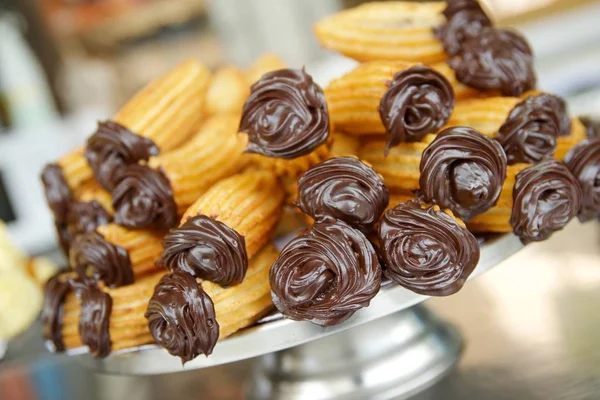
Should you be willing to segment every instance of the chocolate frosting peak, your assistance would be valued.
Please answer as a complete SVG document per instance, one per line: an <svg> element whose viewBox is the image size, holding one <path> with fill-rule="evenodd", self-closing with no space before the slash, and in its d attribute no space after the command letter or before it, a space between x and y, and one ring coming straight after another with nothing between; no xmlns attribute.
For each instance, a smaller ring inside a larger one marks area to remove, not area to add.
<svg viewBox="0 0 600 400"><path fill-rule="evenodd" d="M112 204L115 211L115 222L126 227L137 229L146 229L167 230L177 225L177 210L169 180L161 171L157 171L143 165L134 164L127 167L120 174L112 194Z"/></svg>
<svg viewBox="0 0 600 400"><path fill-rule="evenodd" d="M112 218L102 205L95 200L90 201L92 202L73 202L69 210L67 218L67 227L68 233L71 238L74 238L81 234L95 231L98 226L106 225L112 221Z"/></svg>
<svg viewBox="0 0 600 400"><path fill-rule="evenodd" d="M145 316L148 321L148 327L156 342L171 354L180 357L184 364L201 354L210 355L219 337L219 325L216 319L214 305L211 299L193 277L185 273L177 272L163 276L155 288L153 296L150 300Z"/></svg>
<svg viewBox="0 0 600 400"><path fill-rule="evenodd" d="M586 136L591 139L600 137L600 120L597 120L590 117L581 117L580 120L584 125L586 129Z"/></svg>
<svg viewBox="0 0 600 400"><path fill-rule="evenodd" d="M469 276L478 264L480 252L477 240L465 227L458 224L455 219L435 206L429 207L415 199L406 203L402 203L385 213L381 221L379 233L380 255L384 263L384 275L400 285L416 293L432 296L446 296L455 293L461 289Z"/></svg>
<svg viewBox="0 0 600 400"><path fill-rule="evenodd" d="M274 304L285 316L295 320L306 320L322 326L336 325L347 319L359 309L367 306L380 289L381 271L377 257L372 246L362 233L340 221L315 223L312 228L286 245L270 271L271 294Z"/></svg>
<svg viewBox="0 0 600 400"><path fill-rule="evenodd" d="M581 142L572 148L567 155L565 159L565 164L577 179L581 187L583 196L583 202L579 218L582 223L596 217L600 216L600 138L588 139Z"/></svg>
<svg viewBox="0 0 600 400"><path fill-rule="evenodd" d="M62 329L63 307L65 298L70 289L70 285L68 281L68 276L64 271L60 271L48 280L44 287L44 301L41 316L43 337L45 340L45 345L48 350L52 352L64 352L65 348L62 336Z"/></svg>
<svg viewBox="0 0 600 400"><path fill-rule="evenodd" d="M560 99L545 93L540 95L528 97L513 108L505 122L499 129L496 139L505 150L509 164L522 163L535 163L552 156L556 148L557 138L560 134L561 122L565 110L560 108Z"/></svg>
<svg viewBox="0 0 600 400"><path fill-rule="evenodd" d="M245 277L248 266L248 260L244 238L235 231L223 223L203 215L199 215L188 220L181 226L170 231L163 240L163 251L160 263L173 272L183 272L202 279L214 282L222 286L232 286L241 283Z"/></svg>
<svg viewBox="0 0 600 400"><path fill-rule="evenodd" d="M159 155L159 150L152 140L135 134L125 127L113 121L107 121L103 122L99 122L96 133L88 139L85 155L98 183L107 190L111 191L114 187L116 180L124 167L131 164L135 164L141 161L147 161L150 156Z"/></svg>
<svg viewBox="0 0 600 400"><path fill-rule="evenodd" d="M451 85L444 76L429 67L419 65L397 72L392 81L388 83L389 88L382 97L378 108L381 119L387 131L387 140L386 155L390 148L402 142L419 141L428 133L434 133L447 123L454 108L455 102L455 96Z"/></svg>
<svg viewBox="0 0 600 400"><path fill-rule="evenodd" d="M577 180L565 165L555 160L551 159L536 164L522 171L517 174L513 191L513 207L510 222L515 234L520 237L521 241L526 244L531 242L544 240L550 237L552 233L563 228L569 221L579 213L582 203L582 192Z"/></svg>
<svg viewBox="0 0 600 400"><path fill-rule="evenodd" d="M488 210L496 204L501 192L506 175L507 158L500 144L472 128L464 127L451 127L442 131L423 153L420 166L420 189L427 200L437 203L442 207L449 209L463 220L467 220Z"/></svg>
<svg viewBox="0 0 600 400"><path fill-rule="evenodd" d="M79 335L83 344L88 346L89 350L94 356L102 358L108 356L111 351L111 342L109 328L110 317L112 309L112 299L109 294L104 292L94 283L85 283L78 281L71 281L71 284L81 304L81 310L79 318Z"/></svg>
<svg viewBox="0 0 600 400"><path fill-rule="evenodd" d="M308 154L327 141L329 134L329 119L327 107L322 89L314 83L312 77L303 70L291 69L282 69L265 74L261 79L252 86L251 93L244 106L240 127L241 132L248 134L249 142L246 151L272 157L287 159L292 159Z"/></svg>
<svg viewBox="0 0 600 400"><path fill-rule="evenodd" d="M527 91L535 88L536 78L533 66L532 50L526 40L520 35L514 32L492 28L484 27L477 35L463 42L461 52L450 60L450 66L455 70L457 79L466 85L481 90L497 90L506 96L518 96Z"/></svg>
<svg viewBox="0 0 600 400"><path fill-rule="evenodd" d="M307 171L298 181L298 205L302 211L318 221L324 220L329 218L342 220L349 225L366 233L370 232L389 203L389 193L380 176L370 167L353 157L336 157L316 165Z"/></svg>
<svg viewBox="0 0 600 400"><path fill-rule="evenodd" d="M41 177L44 186L45 196L56 221L61 222L66 222L70 204L73 200L71 191L64 177L61 167L57 164L47 164L42 172Z"/></svg>
<svg viewBox="0 0 600 400"><path fill-rule="evenodd" d="M134 280L134 275L129 255L126 250L105 240L103 236L96 232L90 232L78 236L72 243L69 254L70 264L78 275L80 280L84 282L95 282L102 281L110 287L117 287L131 284Z"/></svg>
<svg viewBox="0 0 600 400"><path fill-rule="evenodd" d="M447 54L453 56L457 54L461 51L463 42L469 39L476 37L484 27L491 27L492 23L477 0L448 0L448 5L443 13L447 20L446 24L435 32L439 38L443 41L444 48Z"/></svg>

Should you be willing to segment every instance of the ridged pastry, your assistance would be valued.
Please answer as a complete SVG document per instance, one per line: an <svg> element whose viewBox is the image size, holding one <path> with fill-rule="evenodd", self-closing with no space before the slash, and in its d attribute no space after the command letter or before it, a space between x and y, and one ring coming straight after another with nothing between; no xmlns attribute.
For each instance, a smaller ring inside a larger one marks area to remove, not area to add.
<svg viewBox="0 0 600 400"><path fill-rule="evenodd" d="M250 92L250 86L247 81L243 71L234 66L226 66L216 71L212 77L206 93L206 111L208 115L213 115L223 113L241 113L244 103Z"/></svg>
<svg viewBox="0 0 600 400"><path fill-rule="evenodd" d="M287 66L285 62L275 53L269 52L270 53L265 53L258 57L244 72L245 78L249 85L251 85L258 81L262 76L268 72L286 68Z"/></svg>

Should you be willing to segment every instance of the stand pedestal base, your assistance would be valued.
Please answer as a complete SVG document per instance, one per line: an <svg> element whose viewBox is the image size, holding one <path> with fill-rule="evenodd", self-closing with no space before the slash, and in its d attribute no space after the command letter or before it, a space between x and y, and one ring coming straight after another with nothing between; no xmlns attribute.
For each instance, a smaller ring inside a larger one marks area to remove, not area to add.
<svg viewBox="0 0 600 400"><path fill-rule="evenodd" d="M462 340L456 329L437 318L422 306L418 305L337 334L286 350L269 354L257 359L253 379L248 389L248 399L283 399L287 400L302 399L375 399L406 398L427 388L448 374L459 359L462 348Z"/></svg>

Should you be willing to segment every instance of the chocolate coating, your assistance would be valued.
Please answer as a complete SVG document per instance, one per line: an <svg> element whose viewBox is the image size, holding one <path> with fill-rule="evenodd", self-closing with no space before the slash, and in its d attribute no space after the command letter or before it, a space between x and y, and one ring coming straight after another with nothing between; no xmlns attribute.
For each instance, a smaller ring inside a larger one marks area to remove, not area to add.
<svg viewBox="0 0 600 400"><path fill-rule="evenodd" d="M155 288L153 296L150 300L145 316L148 321L148 327L156 342L171 354L180 357L184 364L201 354L210 355L219 337L219 325L216 319L214 305L211 299L193 277L185 273L177 272L163 276Z"/></svg>
<svg viewBox="0 0 600 400"><path fill-rule="evenodd" d="M114 187L117 178L125 166L138 163L140 161L147 161L150 156L159 155L159 150L152 140L135 134L125 127L113 121L106 121L104 122L99 122L97 130L87 141L87 146L84 154L91 168L98 183L107 190L111 191Z"/></svg>
<svg viewBox="0 0 600 400"><path fill-rule="evenodd" d="M555 95L547 95L549 101L554 102L554 107L559 117L559 136L569 136L571 133L571 120L566 102L563 98Z"/></svg>
<svg viewBox="0 0 600 400"><path fill-rule="evenodd" d="M496 139L504 148L510 165L517 163L535 163L552 156L556 148L557 138L560 133L562 114L559 104L554 96L545 93L540 95L528 97L513 108L505 122L499 129Z"/></svg>
<svg viewBox="0 0 600 400"><path fill-rule="evenodd" d="M429 67L419 65L397 72L392 81L388 83L389 88L382 97L378 108L382 122L387 132L387 138L386 155L390 148L402 142L419 141L428 133L434 133L447 123L454 108L455 102L455 96L452 86L444 76Z"/></svg>
<svg viewBox="0 0 600 400"><path fill-rule="evenodd" d="M588 139L579 143L571 149L565 158L565 163L567 167L577 179L582 190L583 200L581 210L578 217L581 223L600 216L600 138L595 139Z"/></svg>
<svg viewBox="0 0 600 400"><path fill-rule="evenodd" d="M111 342L109 328L110 317L112 309L112 299L109 294L98 288L95 283L85 283L77 281L71 281L71 284L81 304L81 309L79 319L79 335L83 344L87 346L92 354L96 357L105 357L109 355L111 351Z"/></svg>
<svg viewBox="0 0 600 400"><path fill-rule="evenodd" d="M526 40L520 35L514 32L492 28L484 27L477 35L463 42L461 52L450 60L449 64L455 70L457 79L466 85L481 90L497 90L506 96L518 96L527 91L535 88L536 78L533 66L532 50Z"/></svg>
<svg viewBox="0 0 600 400"><path fill-rule="evenodd" d="M44 286L44 301L41 316L43 337L45 341L45 345L48 350L52 352L64 352L65 348L62 336L62 329L63 307L65 298L70 289L70 285L68 281L67 276L64 271L60 271L50 278Z"/></svg>
<svg viewBox="0 0 600 400"><path fill-rule="evenodd" d="M173 272L180 272L189 274L195 277L214 282L222 286L232 286L241 283L245 277L248 266L248 257L246 252L245 241L243 237L223 223L202 215L189 219L181 226L170 231L162 241L163 251L160 263Z"/></svg>
<svg viewBox="0 0 600 400"><path fill-rule="evenodd" d="M453 56L457 54L461 51L463 42L469 39L476 37L484 27L491 27L493 24L484 11L477 0L449 0L447 7L443 13L447 20L446 24L441 29L436 29L435 33L443 42L444 48L447 54Z"/></svg>
<svg viewBox="0 0 600 400"><path fill-rule="evenodd" d="M380 255L384 261L384 275L400 285L416 293L432 296L448 296L460 290L479 262L480 251L478 241L465 227L461 226L448 214L436 207L426 207L418 200L413 200L399 205L384 214L379 228Z"/></svg>
<svg viewBox="0 0 600 400"><path fill-rule="evenodd" d="M597 120L590 117L580 117L580 120L584 125L586 129L586 136L591 139L600 137L600 120Z"/></svg>
<svg viewBox="0 0 600 400"><path fill-rule="evenodd" d="M329 134L329 117L324 95L322 90L304 70L290 69L281 69L266 74L251 87L251 93L244 105L240 128L240 132L248 134L249 142L246 151L272 157L287 159L292 159L308 154L327 141Z"/></svg>
<svg viewBox="0 0 600 400"><path fill-rule="evenodd" d="M336 157L315 165L300 177L298 184L298 205L302 211L318 221L330 218L342 220L349 225L366 233L370 232L388 205L389 199L389 192L382 179L373 169L354 157Z"/></svg>
<svg viewBox="0 0 600 400"><path fill-rule="evenodd" d="M67 218L67 229L70 238L74 238L81 234L95 231L98 226L106 225L112 221L112 217L110 215L101 204L94 200L90 202L73 202L69 210Z"/></svg>
<svg viewBox="0 0 600 400"><path fill-rule="evenodd" d="M56 221L54 223L59 245L62 250L63 250L64 254L68 256L69 250L71 243L71 236L68 231L68 227L67 223L64 223Z"/></svg>
<svg viewBox="0 0 600 400"><path fill-rule="evenodd" d="M129 255L125 249L109 242L100 234L94 231L79 236L72 242L69 254L70 264L78 275L80 280L84 282L95 282L102 281L109 286L113 288L130 284L134 282L134 275Z"/></svg>
<svg viewBox="0 0 600 400"><path fill-rule="evenodd" d="M168 230L176 225L178 219L177 210L169 180L161 171L156 171L146 166L135 164L129 166L123 170L118 179L112 194L112 204L115 211L115 222L126 227L140 229Z"/></svg>
<svg viewBox="0 0 600 400"><path fill-rule="evenodd" d="M373 247L362 233L340 221L315 223L311 229L287 244L272 267L270 273L271 293L273 302L282 314L291 319L309 321L319 325L326 326L338 324L346 320L358 310L369 305L370 301L379 291L381 280L381 269Z"/></svg>
<svg viewBox="0 0 600 400"><path fill-rule="evenodd" d="M44 167L41 174L41 178L44 188L45 196L56 221L61 222L66 222L69 206L73 200L71 191L64 177L61 167L57 164L49 164Z"/></svg>
<svg viewBox="0 0 600 400"><path fill-rule="evenodd" d="M438 204L443 208L449 209L463 220L467 220L488 210L496 204L500 195L506 176L507 158L500 144L472 128L464 127L451 127L442 131L423 153L420 165L420 190L427 200Z"/></svg>
<svg viewBox="0 0 600 400"><path fill-rule="evenodd" d="M513 207L510 222L514 233L526 244L531 242L544 240L550 237L552 233L563 228L569 221L579 213L582 203L582 193L578 181L565 165L552 159L534 165L520 172L516 176L513 192Z"/></svg>

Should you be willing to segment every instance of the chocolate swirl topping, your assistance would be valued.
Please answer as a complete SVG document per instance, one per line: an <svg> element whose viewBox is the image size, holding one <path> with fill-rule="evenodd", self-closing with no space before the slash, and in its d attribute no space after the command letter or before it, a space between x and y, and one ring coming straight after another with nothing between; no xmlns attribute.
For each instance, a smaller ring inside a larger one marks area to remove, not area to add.
<svg viewBox="0 0 600 400"><path fill-rule="evenodd" d="M443 75L426 66L415 66L396 73L392 81L388 83L389 88L382 97L378 108L381 119L387 131L387 138L386 155L390 148L402 142L419 141L427 134L435 132L448 122L455 105L455 96L451 85Z"/></svg>
<svg viewBox="0 0 600 400"><path fill-rule="evenodd" d="M477 0L448 0L448 5L443 13L448 22L441 28L435 30L436 35L443 41L444 48L447 54L453 56L457 54L461 51L463 42L469 39L476 37L484 27L491 27L492 23L482 8Z"/></svg>
<svg viewBox="0 0 600 400"><path fill-rule="evenodd" d="M71 191L64 177L61 167L57 164L49 164L42 170L41 179L44 186L45 196L56 221L61 222L66 222L68 212L70 205L73 200Z"/></svg>
<svg viewBox="0 0 600 400"><path fill-rule="evenodd" d="M88 202L73 202L69 210L67 218L67 230L70 238L74 238L81 234L95 231L98 226L106 225L112 221L112 218L102 205L95 200Z"/></svg>
<svg viewBox="0 0 600 400"><path fill-rule="evenodd" d="M125 166L138 163L140 161L147 161L150 156L159 155L159 150L152 140L135 134L125 127L113 121L106 121L104 122L99 122L96 133L89 138L87 142L87 146L84 154L91 168L98 183L107 190L111 191L114 187L115 182L121 172Z"/></svg>
<svg viewBox="0 0 600 400"><path fill-rule="evenodd" d="M239 284L244 280L248 266L248 260L244 238L235 231L223 223L203 215L199 215L188 220L181 226L170 231L162 241L163 251L160 263L173 272L182 272L206 280L211 281L225 287Z"/></svg>
<svg viewBox="0 0 600 400"><path fill-rule="evenodd" d="M72 243L69 254L70 264L78 275L81 282L96 282L101 281L113 288L130 284L134 282L134 275L129 255L126 250L105 240L103 236L95 231L78 236Z"/></svg>
<svg viewBox="0 0 600 400"><path fill-rule="evenodd" d="M79 318L79 335L83 344L87 346L92 354L97 357L105 357L109 355L111 351L111 342L109 330L109 322L112 309L112 299L109 294L104 292L94 283L85 283L78 281L71 281L71 284L81 304L81 310Z"/></svg>
<svg viewBox="0 0 600 400"><path fill-rule="evenodd" d="M62 336L62 329L63 307L65 298L70 289L70 285L68 281L68 276L64 271L60 271L48 280L44 287L44 301L41 316L43 337L45 340L45 346L51 352L65 352L65 347Z"/></svg>
<svg viewBox="0 0 600 400"><path fill-rule="evenodd" d="M389 203L389 192L382 179L373 169L354 157L336 157L316 165L307 171L298 181L298 205L302 211L318 221L322 221L330 218L342 220L349 225L366 233L370 232Z"/></svg>
<svg viewBox="0 0 600 400"><path fill-rule="evenodd" d="M472 128L464 127L451 127L442 131L423 153L420 165L420 189L426 199L450 210L462 219L467 220L486 211L495 205L499 197L506 175L507 158L500 144Z"/></svg>
<svg viewBox="0 0 600 400"><path fill-rule="evenodd" d="M582 192L576 178L565 165L552 159L534 165L522 171L517 174L513 191L513 207L510 222L514 233L526 244L531 242L544 240L550 237L552 233L563 228L569 221L579 213L582 203Z"/></svg>
<svg viewBox="0 0 600 400"><path fill-rule="evenodd" d="M153 296L150 300L145 316L148 321L149 330L157 343L171 354L180 357L184 364L201 354L210 355L219 337L219 325L216 319L214 305L211 299L193 277L185 273L177 272L163 276L155 288Z"/></svg>
<svg viewBox="0 0 600 400"><path fill-rule="evenodd" d="M565 163L567 167L577 179L582 190L583 199L581 210L579 214L579 221L584 222L596 217L600 216L600 138L584 140L572 148L567 155L565 159Z"/></svg>
<svg viewBox="0 0 600 400"><path fill-rule="evenodd" d="M536 78L533 66L532 52L526 40L520 35L514 32L492 28L484 27L476 36L464 41L461 52L450 60L449 64L455 70L457 79L466 85L481 90L497 90L506 96L518 96L528 90L535 88Z"/></svg>
<svg viewBox="0 0 600 400"><path fill-rule="evenodd" d="M554 103L554 108L559 117L559 136L569 136L571 133L571 119L568 112L567 107L566 101L561 97L553 95L546 94L547 100Z"/></svg>
<svg viewBox="0 0 600 400"><path fill-rule="evenodd" d="M169 180L161 171L156 171L146 166L135 164L127 167L120 174L112 194L112 204L115 211L115 223L131 228L146 229L167 230L177 225L177 206L174 200Z"/></svg>
<svg viewBox="0 0 600 400"><path fill-rule="evenodd" d="M384 261L384 275L400 285L416 293L431 296L446 296L458 292L478 264L480 251L476 238L464 227L460 225L449 215L435 206L429 207L421 204L419 200L413 200L406 203L402 203L385 213L382 219L379 232L380 255Z"/></svg>
<svg viewBox="0 0 600 400"><path fill-rule="evenodd" d="M244 106L239 132L248 134L249 142L246 151L272 157L287 159L292 159L308 154L327 141L329 134L329 119L327 107L322 89L314 83L312 77L303 70L291 69L283 69L267 73L251 87L251 93Z"/></svg>
<svg viewBox="0 0 600 400"><path fill-rule="evenodd" d="M274 304L285 316L295 320L306 320L322 326L336 325L347 319L359 309L367 306L380 289L381 271L377 257L373 248L366 237L359 231L350 227L341 221L315 223L309 230L286 245L270 271L271 294Z"/></svg>
<svg viewBox="0 0 600 400"><path fill-rule="evenodd" d="M504 124L499 129L496 139L502 146L506 153L509 165L517 163L535 163L552 156L556 148L557 138L559 136L562 116L556 97L545 93L540 95L528 97L513 108Z"/></svg>
<svg viewBox="0 0 600 400"><path fill-rule="evenodd" d="M582 122L586 129L586 136L591 139L600 137L600 120L597 120L590 117L580 117L580 121Z"/></svg>
<svg viewBox="0 0 600 400"><path fill-rule="evenodd" d="M58 242L65 255L69 256L68 255L71 242L71 236L68 231L68 227L67 223L59 222L55 220L54 225L55 223L55 228L56 234L58 238Z"/></svg>

